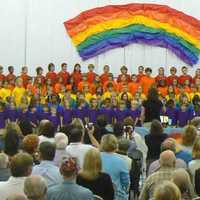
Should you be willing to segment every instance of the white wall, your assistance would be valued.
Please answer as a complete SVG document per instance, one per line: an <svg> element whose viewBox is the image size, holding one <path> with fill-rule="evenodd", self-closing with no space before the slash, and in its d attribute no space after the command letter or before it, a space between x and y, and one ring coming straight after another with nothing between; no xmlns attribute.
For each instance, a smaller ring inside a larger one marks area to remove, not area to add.
<svg viewBox="0 0 200 200"><path fill-rule="evenodd" d="M46 65L50 62L54 62L59 70L60 63L67 62L70 70L76 62L80 62L84 71L89 63L92 63L96 65L96 72L101 73L103 64L108 64L112 67L112 71L117 74L121 65L126 64L132 74L137 71L137 65L152 66L155 75L159 66L164 66L168 72L168 66L173 65L179 67L185 64L168 50L162 48L136 44L133 44L124 48L115 49L87 61L82 62L76 51L75 47L73 46L69 37L66 33L63 22L78 15L82 11L96 7L112 4L124 4L132 2L165 4L200 19L200 14L199 9L200 5L200 1L196 0L136 0L138 1L130 0L1 0L0 7L0 64L6 67L9 65L14 65L17 73L19 73L21 65L27 64L29 67L31 75L35 73L35 69L37 65L42 65L46 70ZM194 67L189 70L194 72L195 68Z"/></svg>

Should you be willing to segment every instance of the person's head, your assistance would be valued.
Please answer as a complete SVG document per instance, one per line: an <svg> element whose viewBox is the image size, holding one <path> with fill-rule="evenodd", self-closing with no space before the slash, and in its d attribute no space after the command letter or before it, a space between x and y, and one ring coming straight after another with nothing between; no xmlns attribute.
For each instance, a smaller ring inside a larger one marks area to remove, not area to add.
<svg viewBox="0 0 200 200"><path fill-rule="evenodd" d="M21 70L23 74L27 74L28 72L28 67L27 66L23 66L21 69Z"/></svg>
<svg viewBox="0 0 200 200"><path fill-rule="evenodd" d="M63 160L60 167L60 172L64 179L67 180L65 179L71 180L75 180L78 173L78 169L79 171L78 166L77 159L72 157L70 157L68 158Z"/></svg>
<svg viewBox="0 0 200 200"><path fill-rule="evenodd" d="M34 134L30 134L30 135L25 136L22 143L23 149L23 150L31 155L32 155L37 151L39 143L39 138L38 136Z"/></svg>
<svg viewBox="0 0 200 200"><path fill-rule="evenodd" d="M144 67L143 66L139 66L138 68L138 72L139 74L143 74L144 70Z"/></svg>
<svg viewBox="0 0 200 200"><path fill-rule="evenodd" d="M187 75L188 71L188 68L185 66L184 65L181 69L181 70L183 74L183 75Z"/></svg>
<svg viewBox="0 0 200 200"><path fill-rule="evenodd" d="M111 134L107 134L105 135L101 138L101 142L100 147L103 152L107 152L109 153L116 152L116 151L118 147L118 141L116 137L117 136L115 136Z"/></svg>
<svg viewBox="0 0 200 200"><path fill-rule="evenodd" d="M148 92L147 99L151 101L157 101L159 98L158 90L155 88L150 88Z"/></svg>
<svg viewBox="0 0 200 200"><path fill-rule="evenodd" d="M133 99L131 102L131 107L132 109L136 109L140 106L139 105L138 101L137 101Z"/></svg>
<svg viewBox="0 0 200 200"><path fill-rule="evenodd" d="M89 72L93 72L94 70L94 65L93 64L89 64L88 67Z"/></svg>
<svg viewBox="0 0 200 200"><path fill-rule="evenodd" d="M63 134L65 133L59 132L55 134L55 139L56 149L65 149L68 143L68 139L67 135Z"/></svg>
<svg viewBox="0 0 200 200"><path fill-rule="evenodd" d="M9 128L6 131L5 137L4 140L5 145L4 146L4 151L7 155L12 156L13 156L18 153L20 141L19 135L17 131L17 130Z"/></svg>
<svg viewBox="0 0 200 200"><path fill-rule="evenodd" d="M123 94L122 92L121 99L121 100L128 101L129 99L128 95L125 91Z"/></svg>
<svg viewBox="0 0 200 200"><path fill-rule="evenodd" d="M168 181L164 181L163 183L158 185L155 189L153 195L153 199L156 200L181 200L181 195L180 191L176 185L172 182Z"/></svg>
<svg viewBox="0 0 200 200"><path fill-rule="evenodd" d="M8 72L11 74L15 73L14 72L14 67L12 66L8 66Z"/></svg>
<svg viewBox="0 0 200 200"><path fill-rule="evenodd" d="M124 132L124 124L120 122L118 122L114 124L113 129L114 135L117 137L122 137Z"/></svg>
<svg viewBox="0 0 200 200"><path fill-rule="evenodd" d="M61 66L61 70L65 72L67 69L67 63L62 63Z"/></svg>
<svg viewBox="0 0 200 200"><path fill-rule="evenodd" d="M175 140L171 138L167 138L161 145L161 152L168 150L170 150L175 153L176 153L176 141Z"/></svg>
<svg viewBox="0 0 200 200"><path fill-rule="evenodd" d="M152 69L147 67L145 70L145 74L149 77L150 77L152 73Z"/></svg>
<svg viewBox="0 0 200 200"><path fill-rule="evenodd" d="M69 139L70 143L77 143L82 141L83 137L83 133L82 129L78 128L74 128L70 131L70 135Z"/></svg>
<svg viewBox="0 0 200 200"><path fill-rule="evenodd" d="M43 71L43 68L41 67L37 67L36 70L36 74L38 75L42 75Z"/></svg>
<svg viewBox="0 0 200 200"><path fill-rule="evenodd" d="M55 126L49 121L45 121L44 124L42 122L40 129L40 135L41 135L45 136L49 138L53 138L55 133Z"/></svg>
<svg viewBox="0 0 200 200"><path fill-rule="evenodd" d="M41 144L40 142L39 148L40 160L42 160L53 161L55 156L56 147L54 143L48 142L42 142Z"/></svg>
<svg viewBox="0 0 200 200"><path fill-rule="evenodd" d="M94 179L98 177L102 169L102 165L101 158L99 150L95 149L90 149L86 154L84 158L83 168L80 173L80 175L87 179L92 180L90 179Z"/></svg>
<svg viewBox="0 0 200 200"><path fill-rule="evenodd" d="M177 71L178 70L174 67L171 67L170 69L170 73L171 75L175 75Z"/></svg>
<svg viewBox="0 0 200 200"><path fill-rule="evenodd" d="M33 132L33 130L32 125L30 121L31 120L25 119L19 121L19 126L22 132L23 136L25 136L29 134L32 134Z"/></svg>
<svg viewBox="0 0 200 200"><path fill-rule="evenodd" d="M55 71L55 67L54 63L49 63L48 66L48 71L50 72L54 72Z"/></svg>
<svg viewBox="0 0 200 200"><path fill-rule="evenodd" d="M193 159L200 159L200 137L197 137L194 142L192 150L192 155Z"/></svg>
<svg viewBox="0 0 200 200"><path fill-rule="evenodd" d="M186 146L192 146L195 140L197 135L197 131L195 127L191 125L187 125L184 129L182 135L182 144Z"/></svg>
<svg viewBox="0 0 200 200"><path fill-rule="evenodd" d="M27 196L29 200L44 200L45 198L45 196L47 192L47 184L45 179L41 176L30 176L26 178L24 182L24 192L26 196Z"/></svg>
<svg viewBox="0 0 200 200"><path fill-rule="evenodd" d="M18 77L15 82L17 87L22 87L23 86L23 82L21 78L19 77Z"/></svg>
<svg viewBox="0 0 200 200"><path fill-rule="evenodd" d="M93 109L97 108L98 104L98 102L96 98L91 98L90 102L91 108L95 108Z"/></svg>
<svg viewBox="0 0 200 200"><path fill-rule="evenodd" d="M105 65L103 69L104 73L109 73L110 69L109 65Z"/></svg>
<svg viewBox="0 0 200 200"><path fill-rule="evenodd" d="M136 74L132 74L131 77L131 81L135 83L137 82L137 75Z"/></svg>
<svg viewBox="0 0 200 200"><path fill-rule="evenodd" d="M0 153L0 169L4 169L8 167L9 161L9 157L4 153Z"/></svg>
<svg viewBox="0 0 200 200"><path fill-rule="evenodd" d="M179 189L181 193L182 194L187 193L190 199L194 198L194 189L191 182L190 177L188 173L185 169L181 168L178 169L176 169L173 174L172 179L173 183L175 183Z"/></svg>
<svg viewBox="0 0 200 200"><path fill-rule="evenodd" d="M171 109L175 107L175 103L173 99L169 99L166 103L166 107L171 108Z"/></svg>
<svg viewBox="0 0 200 200"><path fill-rule="evenodd" d="M126 66L122 66L120 69L121 73L123 74L127 74L128 70Z"/></svg>
<svg viewBox="0 0 200 200"><path fill-rule="evenodd" d="M106 116L104 115L99 115L97 118L96 122L98 126L102 128L106 127L107 123Z"/></svg>
<svg viewBox="0 0 200 200"><path fill-rule="evenodd" d="M120 153L127 154L128 150L130 146L130 141L128 139L122 138L118 140L118 152Z"/></svg>
<svg viewBox="0 0 200 200"><path fill-rule="evenodd" d="M81 65L78 63L77 62L74 66L74 72L80 72L81 70Z"/></svg>
<svg viewBox="0 0 200 200"><path fill-rule="evenodd" d="M161 66L158 70L158 74L163 76L164 74L164 68L162 67Z"/></svg>
<svg viewBox="0 0 200 200"><path fill-rule="evenodd" d="M163 127L160 121L158 120L153 120L151 124L150 130L150 134L154 135L158 135L163 133Z"/></svg>
<svg viewBox="0 0 200 200"><path fill-rule="evenodd" d="M14 177L25 177L30 175L32 171L33 161L33 160L32 156L27 153L17 153L16 155L12 157L10 163L10 167L11 175Z"/></svg>
<svg viewBox="0 0 200 200"><path fill-rule="evenodd" d="M194 127L198 129L200 126L200 117L195 117L191 120L190 124L194 126Z"/></svg>
<svg viewBox="0 0 200 200"><path fill-rule="evenodd" d="M160 155L159 162L161 167L175 168L173 167L175 167L176 159L174 152L170 150L165 150L167 151L163 151Z"/></svg>
<svg viewBox="0 0 200 200"><path fill-rule="evenodd" d="M124 100L121 100L119 103L119 109L124 110L126 108L126 104Z"/></svg>

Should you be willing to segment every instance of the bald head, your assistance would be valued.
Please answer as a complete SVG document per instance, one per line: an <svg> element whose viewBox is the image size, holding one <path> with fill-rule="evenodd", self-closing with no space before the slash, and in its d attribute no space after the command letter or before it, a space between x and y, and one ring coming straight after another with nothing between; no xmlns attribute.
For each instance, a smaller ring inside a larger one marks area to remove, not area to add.
<svg viewBox="0 0 200 200"><path fill-rule="evenodd" d="M25 195L19 194L15 194L10 196L6 199L9 200L28 200Z"/></svg>
<svg viewBox="0 0 200 200"><path fill-rule="evenodd" d="M39 200L40 199L44 199L47 191L47 184L44 178L40 176L30 176L26 178L24 184L24 192L28 198L29 199Z"/></svg>
<svg viewBox="0 0 200 200"><path fill-rule="evenodd" d="M163 167L173 167L171 168L175 167L176 159L174 152L170 150L167 150L163 152L160 154L160 160L159 158L160 166Z"/></svg>
<svg viewBox="0 0 200 200"><path fill-rule="evenodd" d="M170 150L174 152L175 154L176 150L176 141L174 139L170 138L167 139L162 143L161 148L161 152L168 150Z"/></svg>

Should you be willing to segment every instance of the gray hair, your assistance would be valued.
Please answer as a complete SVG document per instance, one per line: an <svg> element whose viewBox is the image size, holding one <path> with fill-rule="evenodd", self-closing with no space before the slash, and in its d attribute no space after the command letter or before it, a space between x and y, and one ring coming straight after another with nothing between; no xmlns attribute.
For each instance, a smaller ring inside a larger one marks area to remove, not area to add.
<svg viewBox="0 0 200 200"><path fill-rule="evenodd" d="M4 169L7 168L9 161L9 160L8 156L4 153L0 153L0 169Z"/></svg>
<svg viewBox="0 0 200 200"><path fill-rule="evenodd" d="M170 167L174 168L175 167L176 159L174 152L170 150L165 150L167 151L163 151L160 155L160 160L159 158L160 166L163 167Z"/></svg>
<svg viewBox="0 0 200 200"><path fill-rule="evenodd" d="M58 132L57 134L56 132L55 139L56 149L65 149L68 143L68 138L64 133Z"/></svg>
<svg viewBox="0 0 200 200"><path fill-rule="evenodd" d="M28 198L29 200L33 200L43 198L45 197L47 190L47 185L46 181L43 177L39 176L30 176L26 178L24 184L24 192Z"/></svg>

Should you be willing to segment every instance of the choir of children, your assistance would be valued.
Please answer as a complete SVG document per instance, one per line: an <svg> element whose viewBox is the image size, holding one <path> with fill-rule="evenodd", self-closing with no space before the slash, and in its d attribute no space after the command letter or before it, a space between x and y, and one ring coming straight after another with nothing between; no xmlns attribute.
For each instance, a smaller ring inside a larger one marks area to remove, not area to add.
<svg viewBox="0 0 200 200"><path fill-rule="evenodd" d="M90 122L95 123L98 115L105 114L109 123L116 122L121 122L128 116L133 117L137 125L142 125L143 120L142 113L142 101L146 99L146 96L150 87L156 87L159 93L161 101L163 102L163 108L161 114L169 117L169 125L184 127L194 116L200 116L200 69L198 68L194 77L188 76L188 70L185 66L181 68L182 74L179 76L176 75L177 70L174 66L170 68L170 75L166 77L163 66L158 69L158 75L152 78L152 69L141 66L138 67L138 74L128 75L128 69L124 66L121 67L121 74L115 79L108 65L104 66L102 75L99 75L94 72L95 65L89 64L87 73L82 73L80 64L75 64L73 72L69 73L67 70L67 63L62 63L60 73L55 73L55 64L51 63L48 66L48 73L44 76L42 67L36 67L36 76L32 77L28 75L28 68L25 66L22 67L20 76L16 77L13 66L8 66L8 74L4 75L2 66L0 66L0 129L3 129L8 121L17 122L21 120L29 120L33 127L37 127L40 120L47 119L51 121L57 129L63 125L71 122L73 118L80 118L86 123Z"/></svg>

